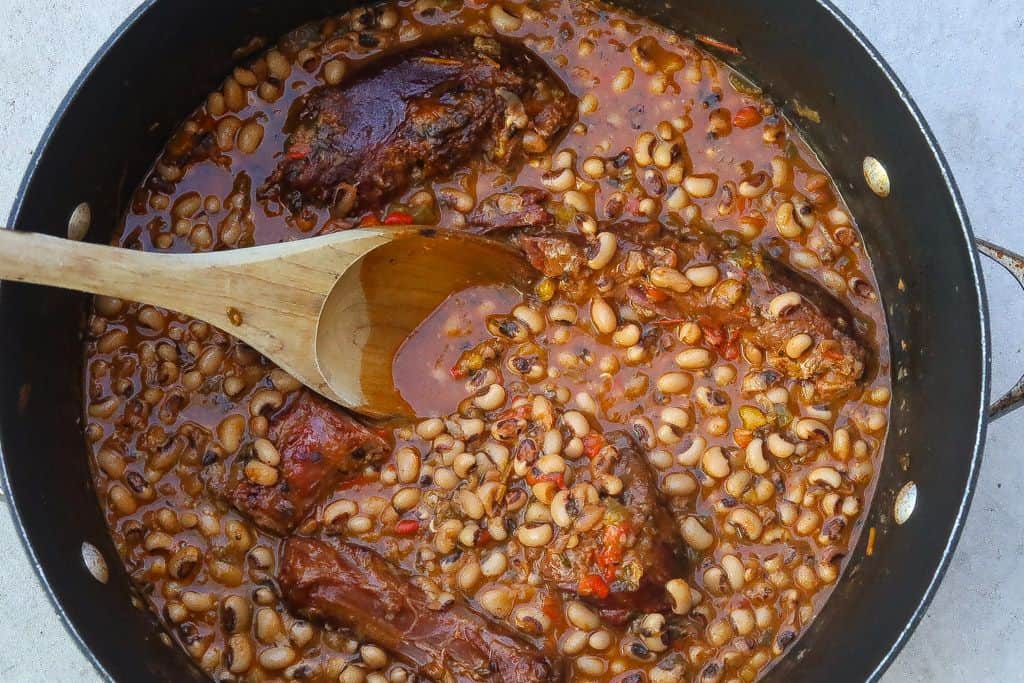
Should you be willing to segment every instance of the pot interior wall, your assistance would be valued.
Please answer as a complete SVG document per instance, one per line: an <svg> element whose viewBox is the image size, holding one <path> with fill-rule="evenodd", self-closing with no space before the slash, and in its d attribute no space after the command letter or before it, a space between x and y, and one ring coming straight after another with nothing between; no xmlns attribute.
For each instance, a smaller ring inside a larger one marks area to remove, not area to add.
<svg viewBox="0 0 1024 683"><path fill-rule="evenodd" d="M835 176L862 229L880 279L890 320L895 388L891 435L878 493L867 523L879 529L873 557L864 557L865 534L844 580L808 633L771 675L770 680L866 680L876 669L913 618L955 536L973 476L987 372L982 302L971 247L939 164L904 102L882 71L827 10L802 0L671 3L644 0L620 3L679 31L707 34L742 48L744 57L734 63L782 102L796 99L821 113L823 125L804 125L806 135ZM25 534L55 596L87 647L115 680L206 680L182 652L162 644L154 619L130 605L128 585L92 489L81 436L80 335L85 297L32 286L4 284L0 292L0 419L8 485ZM303 21L342 10L346 4L316 0L298 2L165 0L150 3L83 81L36 160L10 224L19 229L63 234L70 212L80 201L90 202L93 218L92 241L105 242L124 209L129 195L175 125L230 71L233 50L257 35L270 39ZM867 153L884 161L893 180L894 194L884 201L867 192L859 169ZM892 496L909 479L918 485L919 508L903 527L891 524ZM79 555L83 540L95 544L109 561L110 582L100 585L85 570Z"/></svg>

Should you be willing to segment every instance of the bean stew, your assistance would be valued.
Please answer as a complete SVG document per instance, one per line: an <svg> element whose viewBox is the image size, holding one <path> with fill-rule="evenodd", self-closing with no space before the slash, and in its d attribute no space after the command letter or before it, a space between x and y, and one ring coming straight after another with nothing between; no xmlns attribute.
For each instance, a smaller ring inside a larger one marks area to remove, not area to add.
<svg viewBox="0 0 1024 683"><path fill-rule="evenodd" d="M518 681L755 681L784 656L828 598L862 530L885 441L890 395L888 345L882 301L858 229L830 176L774 103L705 49L733 50L702 37L686 38L619 9L583 0L405 0L358 9L294 29L268 50L259 44L175 132L136 192L114 244L147 251L198 252L280 242L368 225L428 225L492 236L520 250L538 274L530 289L475 287L452 296L407 340L394 359L396 383L417 419L373 423L333 406L223 330L156 307L96 296L85 343L86 436L98 498L140 601L158 614L169 634L215 681Z"/></svg>

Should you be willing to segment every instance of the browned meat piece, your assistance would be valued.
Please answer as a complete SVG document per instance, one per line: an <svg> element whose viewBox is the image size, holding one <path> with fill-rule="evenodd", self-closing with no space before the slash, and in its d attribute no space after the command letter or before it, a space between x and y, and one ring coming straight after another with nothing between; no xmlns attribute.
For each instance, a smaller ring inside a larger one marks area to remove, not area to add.
<svg viewBox="0 0 1024 683"><path fill-rule="evenodd" d="M332 203L340 186L356 187L355 208L372 210L413 183L448 174L481 151L490 161L508 168L520 158L526 134L530 133L529 149L543 149L570 121L576 109L575 100L541 60L521 47L480 37L454 39L394 55L368 67L343 85L317 88L303 100L283 158L260 194L264 197L277 196L294 210L300 210L304 202Z"/></svg>
<svg viewBox="0 0 1024 683"><path fill-rule="evenodd" d="M619 478L624 486L620 495L605 501L608 510L603 523L590 531L579 534L580 543L571 549L552 548L545 556L540 569L545 578L601 608L606 617L613 622L622 622L632 613L671 610L664 586L670 579L682 577L686 568L682 556L685 545L678 535L678 525L658 492L654 475L633 439L625 432L612 432L605 436L592 434L586 447L597 451L591 462L592 476L610 473ZM579 505L570 499L568 506L579 510Z"/></svg>
<svg viewBox="0 0 1024 683"><path fill-rule="evenodd" d="M329 542L293 536L285 542L279 582L287 602L301 614L353 629L361 635L387 649L398 659L439 683L541 683L562 680L561 672L538 649L503 626L486 618L459 600L442 610L406 575L370 549L335 539Z"/></svg>
<svg viewBox="0 0 1024 683"><path fill-rule="evenodd" d="M230 501L262 528L281 534L290 533L342 477L359 471L385 454L387 445L385 441L337 407L310 391L304 391L285 410L274 417L271 424L270 439L276 446L280 456L276 481L263 486L247 475L247 464L257 456L251 452L236 462L224 488Z"/></svg>
<svg viewBox="0 0 1024 683"><path fill-rule="evenodd" d="M844 396L854 389L863 376L869 359L867 351L855 338L853 321L847 309L819 286L783 265L766 257L763 265L750 271L751 299L760 309L764 322L754 328L753 341L767 352L768 362L789 377L807 381L816 401L829 401ZM795 360L786 354L787 343L800 333L811 337L810 348ZM801 296L797 305L785 307L777 311L770 310L772 301L788 292L796 292Z"/></svg>
<svg viewBox="0 0 1024 683"><path fill-rule="evenodd" d="M552 236L518 235L515 240L531 265L547 277L576 276L586 263L585 243L581 235L566 233Z"/></svg>
<svg viewBox="0 0 1024 683"><path fill-rule="evenodd" d="M537 188L521 187L508 192L498 193L489 196L481 202L468 218L470 232L482 234L518 228L547 228L554 224L554 216L543 206L550 196L546 191Z"/></svg>

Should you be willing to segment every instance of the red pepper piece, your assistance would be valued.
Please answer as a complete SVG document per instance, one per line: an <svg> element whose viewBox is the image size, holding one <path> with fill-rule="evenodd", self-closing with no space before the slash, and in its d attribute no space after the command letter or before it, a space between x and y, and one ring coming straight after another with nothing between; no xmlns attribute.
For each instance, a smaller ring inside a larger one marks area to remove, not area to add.
<svg viewBox="0 0 1024 683"><path fill-rule="evenodd" d="M589 459L594 459L606 443L604 437L600 434L592 432L583 438L584 452Z"/></svg>
<svg viewBox="0 0 1024 683"><path fill-rule="evenodd" d="M641 282L641 287L646 298L653 303L661 303L669 299L668 295L664 292L656 287Z"/></svg>
<svg viewBox="0 0 1024 683"><path fill-rule="evenodd" d="M596 552L595 563L599 566L606 581L613 581L624 556L624 546L631 530L627 523L622 523L611 524L605 527L602 547Z"/></svg>
<svg viewBox="0 0 1024 683"><path fill-rule="evenodd" d="M392 211L384 218L383 225L409 225L414 223L414 219L413 216L405 212L399 211Z"/></svg>
<svg viewBox="0 0 1024 683"><path fill-rule="evenodd" d="M526 481L531 486L541 482L548 481L555 483L560 490L563 490L567 488L564 478L564 474L560 472L555 472L543 474L537 476L533 476L532 472L528 472L526 476Z"/></svg>
<svg viewBox="0 0 1024 683"><path fill-rule="evenodd" d="M305 158L311 151L311 147L305 143L297 143L290 146L285 156L290 159L298 159Z"/></svg>
<svg viewBox="0 0 1024 683"><path fill-rule="evenodd" d="M395 534L401 536L410 536L416 534L419 529L419 522L413 519L399 520L395 526Z"/></svg>

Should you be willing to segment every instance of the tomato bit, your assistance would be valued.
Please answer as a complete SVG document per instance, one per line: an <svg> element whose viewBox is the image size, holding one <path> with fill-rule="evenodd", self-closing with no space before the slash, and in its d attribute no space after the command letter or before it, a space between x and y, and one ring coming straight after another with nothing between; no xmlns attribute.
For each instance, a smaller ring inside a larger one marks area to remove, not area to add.
<svg viewBox="0 0 1024 683"><path fill-rule="evenodd" d="M592 596L602 600L607 598L610 593L610 589L606 581L600 575L594 574L586 576L580 580L577 590L578 594L582 596Z"/></svg>
<svg viewBox="0 0 1024 683"><path fill-rule="evenodd" d="M416 534L419 529L419 521L413 519L399 520L395 526L395 534L401 536L410 536Z"/></svg>
<svg viewBox="0 0 1024 683"><path fill-rule="evenodd" d="M763 118L755 106L745 106L737 111L733 118L733 125L740 128L750 128L760 123Z"/></svg>
<svg viewBox="0 0 1024 683"><path fill-rule="evenodd" d="M384 225L409 225L414 223L414 220L413 216L405 212L399 211L391 211L385 218L383 222Z"/></svg>

